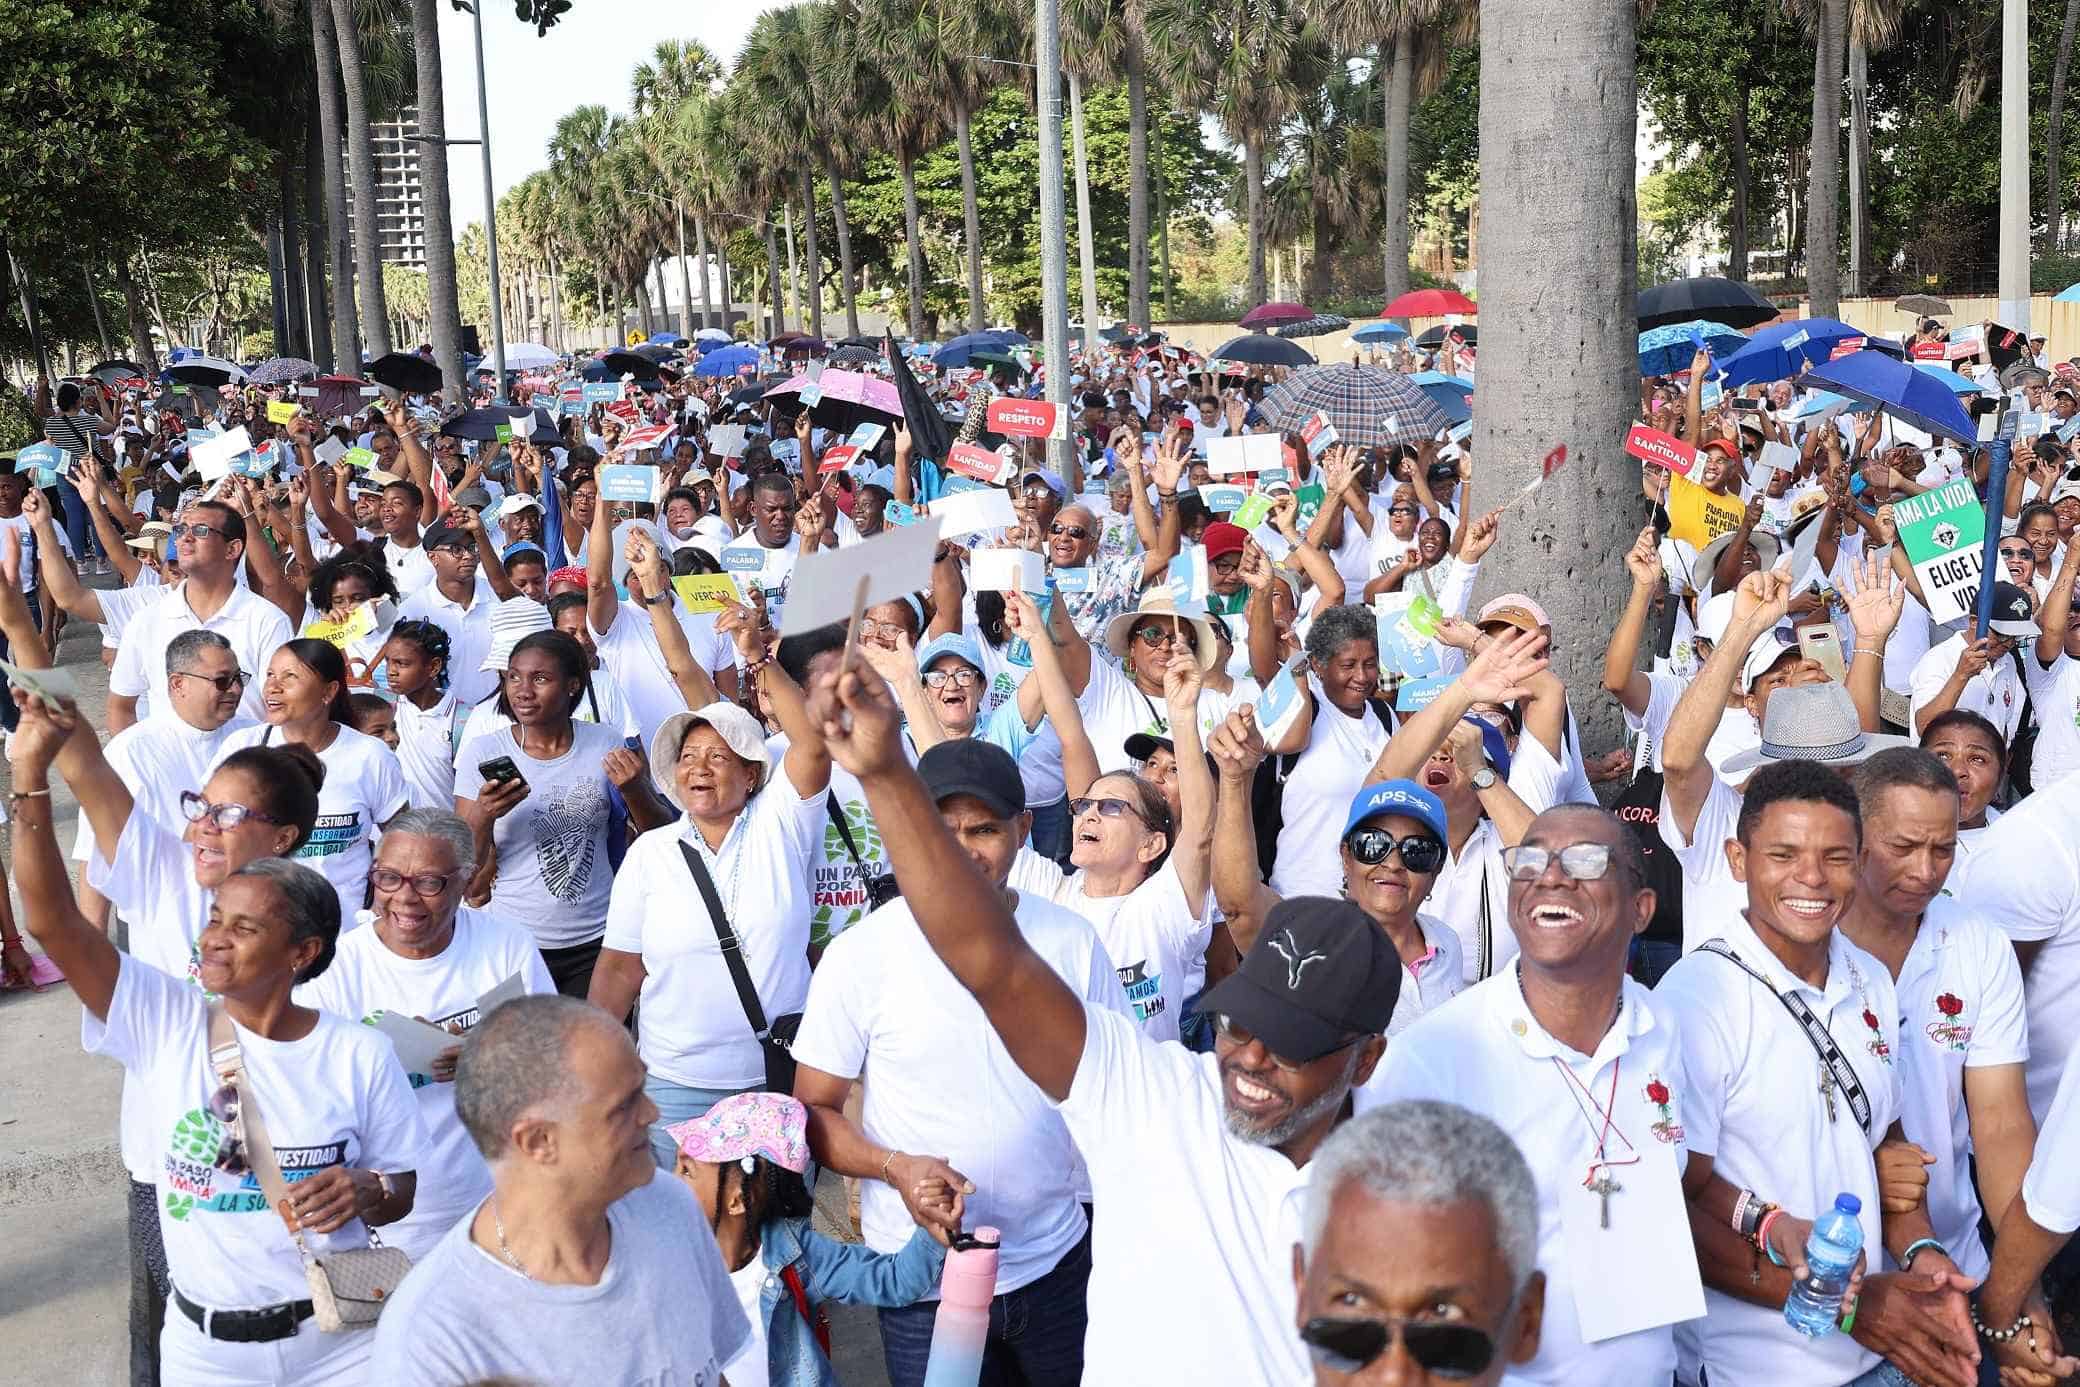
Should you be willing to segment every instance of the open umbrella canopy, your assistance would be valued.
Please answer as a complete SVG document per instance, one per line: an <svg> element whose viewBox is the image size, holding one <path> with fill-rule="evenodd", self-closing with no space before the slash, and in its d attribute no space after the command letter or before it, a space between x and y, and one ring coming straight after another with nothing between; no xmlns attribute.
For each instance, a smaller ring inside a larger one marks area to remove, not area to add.
<svg viewBox="0 0 2080 1387"><path fill-rule="evenodd" d="M111 359L95 364L86 374L111 386L122 379L147 378L150 373L142 366L126 359Z"/></svg>
<svg viewBox="0 0 2080 1387"><path fill-rule="evenodd" d="M640 379L654 378L657 373L657 362L651 357L632 350L614 349L602 353L597 361L613 377L632 375Z"/></svg>
<svg viewBox="0 0 2080 1387"><path fill-rule="evenodd" d="M376 388L372 381L356 376L335 374L319 377L300 388L304 391L315 391L302 396L307 412L325 419L356 413L371 402L371 397L363 392Z"/></svg>
<svg viewBox="0 0 2080 1387"><path fill-rule="evenodd" d="M1377 368L1336 363L1298 371L1266 392L1258 409L1274 427L1286 432L1298 431L1316 412L1326 413L1341 442L1363 447L1419 442L1432 437L1452 422L1438 404L1405 376Z"/></svg>
<svg viewBox="0 0 2080 1387"><path fill-rule="evenodd" d="M1386 344L1407 339L1411 335L1407 328L1391 322L1367 323L1353 332L1351 340L1369 345Z"/></svg>
<svg viewBox="0 0 2080 1387"><path fill-rule="evenodd" d="M1642 376L1668 375L1687 368L1692 360L1699 340L1716 357L1730 356L1748 345L1748 339L1736 330L1714 321L1697 320L1666 325L1642 332L1638 339L1639 368Z"/></svg>
<svg viewBox="0 0 2080 1387"><path fill-rule="evenodd" d="M677 356L677 350L670 345L656 342L645 342L632 347L630 351L661 365L671 361ZM687 339L679 339L683 342Z"/></svg>
<svg viewBox="0 0 2080 1387"><path fill-rule="evenodd" d="M442 375L437 364L415 354L393 352L369 364L366 370L370 379L403 393L426 393L441 389Z"/></svg>
<svg viewBox="0 0 2080 1387"><path fill-rule="evenodd" d="M1918 316L1948 316L1954 311L1947 300L1929 294L1907 294L1896 299L1894 305L1896 310Z"/></svg>
<svg viewBox="0 0 2080 1387"><path fill-rule="evenodd" d="M1639 293L1637 303L1638 329L1643 332L1651 328L1701 319L1742 330L1772 321L1778 316L1778 309L1747 284L1714 275L1661 283Z"/></svg>
<svg viewBox="0 0 2080 1387"><path fill-rule="evenodd" d="M709 343L728 344L733 340L730 332L722 328L709 326L699 329L694 336L696 345Z"/></svg>
<svg viewBox="0 0 2080 1387"><path fill-rule="evenodd" d="M282 385L316 377L318 368L312 363L301 358L277 357L260 363L248 372L248 382L255 385L266 386Z"/></svg>
<svg viewBox="0 0 2080 1387"><path fill-rule="evenodd" d="M1016 334L998 330L960 335L947 341L934 352L931 359L934 365L943 368L962 368L972 364L970 358L973 352L991 350L1002 351L1005 347L1024 344L1024 340Z"/></svg>
<svg viewBox="0 0 2080 1387"><path fill-rule="evenodd" d="M2080 302L2080 282L2069 286L2054 296L2054 302Z"/></svg>
<svg viewBox="0 0 2080 1387"><path fill-rule="evenodd" d="M1986 387L1941 364L1930 362L1914 362L1913 366L1939 382L1959 396L1992 393Z"/></svg>
<svg viewBox="0 0 2080 1387"><path fill-rule="evenodd" d="M528 371L546 369L554 366L559 359L558 354L544 345L531 342L508 343L505 350L505 364L508 369Z"/></svg>
<svg viewBox="0 0 2080 1387"><path fill-rule="evenodd" d="M1971 446L1977 441L1974 423L1954 392L1942 382L1908 364L1878 352L1864 350L1814 366L1798 378L1798 384L1825 390L1872 406L1913 427Z"/></svg>
<svg viewBox="0 0 2080 1387"><path fill-rule="evenodd" d="M858 345L840 345L834 350L829 358L830 364L837 367L850 368L874 364L882 360L881 352L877 348Z"/></svg>
<svg viewBox="0 0 2080 1387"><path fill-rule="evenodd" d="M704 354L694 366L694 375L702 377L720 377L731 376L746 368L756 368L761 354L756 349L742 343L717 348Z"/></svg>
<svg viewBox="0 0 2080 1387"><path fill-rule="evenodd" d="M1434 349L1443 345L1447 336L1455 332L1466 345L1478 345L1478 328L1469 322L1456 325L1437 324L1426 330L1415 339L1415 345L1421 348Z"/></svg>
<svg viewBox="0 0 2080 1387"><path fill-rule="evenodd" d="M1417 316L1472 315L1477 313L1477 305L1463 294L1451 289L1422 289L1401 294L1382 308L1379 316L1383 318L1413 317Z"/></svg>
<svg viewBox="0 0 2080 1387"><path fill-rule="evenodd" d="M882 345L881 339L863 335L857 335L838 339L832 344L836 348L841 349L849 347L870 349L878 354Z"/></svg>
<svg viewBox="0 0 2080 1387"><path fill-rule="evenodd" d="M1232 339L1210 354L1208 360L1263 365L1302 366L1314 364L1314 357L1293 341L1264 333L1253 333Z"/></svg>
<svg viewBox="0 0 2080 1387"><path fill-rule="evenodd" d="M219 386L229 383L241 383L247 380L247 373L233 362L202 355L192 355L170 366L167 372L173 379L190 385L203 386Z"/></svg>
<svg viewBox="0 0 2080 1387"><path fill-rule="evenodd" d="M666 330L653 333L643 345L659 345L672 350L681 349L691 345L691 339L676 332Z"/></svg>
<svg viewBox="0 0 2080 1387"><path fill-rule="evenodd" d="M1417 383L1417 387L1444 415L1452 424L1463 423L1472 417L1470 393L1449 382L1456 378L1438 376L1438 372L1419 373L1438 378L1430 381L1420 381L1415 377L1409 378Z"/></svg>
<svg viewBox="0 0 2080 1387"><path fill-rule="evenodd" d="M508 425L516 435L524 435L529 442L557 443L561 441L553 422L545 411L496 407L483 407L469 410L443 424L439 431L444 436L480 441L489 441L495 438L498 425Z"/></svg>
<svg viewBox="0 0 2080 1387"><path fill-rule="evenodd" d="M862 422L885 422L905 417L895 383L881 378L839 369L826 369L819 380L823 396L811 409L812 422L828 428L849 430ZM763 398L779 400L790 414L798 412L800 391L809 383L806 375L797 375L763 391Z"/></svg>
<svg viewBox="0 0 2080 1387"><path fill-rule="evenodd" d="M1861 330L1831 317L1783 321L1759 329L1731 354L1719 357L1718 363L1725 373L1722 383L1728 387L1790 378L1809 365L1829 359L1837 344L1850 339L1870 340Z"/></svg>
<svg viewBox="0 0 2080 1387"><path fill-rule="evenodd" d="M1304 304L1288 301L1273 301L1260 304L1244 315L1239 321L1238 326L1259 330L1287 323L1303 322L1315 316L1315 312Z"/></svg>
<svg viewBox="0 0 2080 1387"><path fill-rule="evenodd" d="M1340 315L1330 314L1318 314L1304 321L1280 325L1276 330L1276 336L1292 339L1302 339L1328 335L1349 328L1350 320Z"/></svg>

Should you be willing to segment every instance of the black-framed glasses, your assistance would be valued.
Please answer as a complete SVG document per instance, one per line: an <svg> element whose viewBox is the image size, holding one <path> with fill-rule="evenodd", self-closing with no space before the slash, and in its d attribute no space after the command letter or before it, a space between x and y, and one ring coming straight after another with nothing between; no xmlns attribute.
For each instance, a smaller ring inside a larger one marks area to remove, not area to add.
<svg viewBox="0 0 2080 1387"><path fill-rule="evenodd" d="M2034 560L2034 551L2027 546L2016 548L2003 547L1997 551L2002 559L2027 559Z"/></svg>
<svg viewBox="0 0 2080 1387"><path fill-rule="evenodd" d="M971 687L979 681L980 675L974 668L963 665L952 670L934 670L925 672L920 678L924 686L931 689L941 689L950 682L957 688Z"/></svg>
<svg viewBox="0 0 2080 1387"><path fill-rule="evenodd" d="M394 892L408 881L416 894L425 898L438 898L461 873L440 874L424 873L408 876L386 867L376 867L371 870L370 883L379 891Z"/></svg>
<svg viewBox="0 0 2080 1387"><path fill-rule="evenodd" d="M476 557L475 546L456 543L444 543L430 548L429 553L444 553L468 557Z"/></svg>
<svg viewBox="0 0 2080 1387"><path fill-rule="evenodd" d="M240 826L248 817L279 826L285 826L285 820L236 802L212 803L196 791L184 791L179 798L184 817L193 824L207 820L220 831L231 831Z"/></svg>
<svg viewBox="0 0 2080 1387"><path fill-rule="evenodd" d="M1397 1336L1412 1359L1427 1372L1444 1378L1471 1379L1489 1369L1497 1350L1493 1335L1471 1324L1419 1320L1317 1317L1308 1321L1299 1332L1315 1362L1340 1373L1355 1374L1382 1355Z"/></svg>
<svg viewBox="0 0 2080 1387"><path fill-rule="evenodd" d="M249 683L252 676L241 669L226 674L210 675L197 671L181 670L173 671L169 677L195 678L209 684L220 694L242 687Z"/></svg>
<svg viewBox="0 0 2080 1387"><path fill-rule="evenodd" d="M1445 855L1445 845L1436 837L1425 834L1396 837L1383 828L1361 827L1350 832L1343 842L1356 861L1366 866L1378 865L1397 850L1407 870L1420 874L1431 874L1441 869Z"/></svg>
<svg viewBox="0 0 2080 1387"><path fill-rule="evenodd" d="M1263 1048L1276 1067L1287 1072L1296 1072L1326 1056L1347 1049L1364 1037L1356 1035L1347 1035L1321 1054L1304 1059L1290 1059L1274 1051L1267 1042ZM1255 1033L1238 1023L1228 1013L1214 1013L1213 1020L1217 1033L1237 1047L1244 1047L1258 1039Z"/></svg>
<svg viewBox="0 0 2080 1387"><path fill-rule="evenodd" d="M1177 634L1173 628L1154 624L1136 628L1133 633L1135 638L1151 646L1157 647L1171 645L1178 639Z"/></svg>
<svg viewBox="0 0 2080 1387"><path fill-rule="evenodd" d="M1611 846L1601 843L1585 842L1566 846L1556 853L1544 846L1523 844L1505 850L1502 857L1511 880L1533 881L1543 876L1548 866L1557 859L1563 874L1574 881L1599 880L1607 874L1614 858Z"/></svg>
<svg viewBox="0 0 2080 1387"><path fill-rule="evenodd" d="M1104 818L1115 819L1131 813L1138 818L1145 818L1139 807L1124 799L1085 797L1070 799L1068 805L1072 818L1079 818L1094 809Z"/></svg>
<svg viewBox="0 0 2080 1387"><path fill-rule="evenodd" d="M1390 506L1388 509L1388 515L1415 515L1416 511L1413 507L1401 506Z"/></svg>
<svg viewBox="0 0 2080 1387"><path fill-rule="evenodd" d="M1051 536L1065 536L1080 543L1091 538L1091 531L1081 525L1056 522L1050 525L1049 532Z"/></svg>
<svg viewBox="0 0 2080 1387"><path fill-rule="evenodd" d="M200 539L212 537L229 542L229 535L225 529L198 522L174 523L170 529L170 536L175 539L188 538Z"/></svg>

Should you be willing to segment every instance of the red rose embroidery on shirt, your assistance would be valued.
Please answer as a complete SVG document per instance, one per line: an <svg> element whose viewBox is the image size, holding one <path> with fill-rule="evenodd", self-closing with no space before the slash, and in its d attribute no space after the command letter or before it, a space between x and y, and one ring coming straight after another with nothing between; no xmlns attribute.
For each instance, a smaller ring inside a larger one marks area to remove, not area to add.
<svg viewBox="0 0 2080 1387"><path fill-rule="evenodd" d="M1862 1018L1869 1029L1876 1031L1880 1029L1878 1019L1874 1013L1867 1009L1862 1012Z"/></svg>
<svg viewBox="0 0 2080 1387"><path fill-rule="evenodd" d="M1946 1016L1955 1017L1961 1014L1964 1008L1964 1004L1962 1000L1951 994L1945 993L1938 996L1936 1003L1938 1010Z"/></svg>
<svg viewBox="0 0 2080 1387"><path fill-rule="evenodd" d="M1657 1080L1649 1083L1646 1092L1649 1101L1655 1105L1659 1106L1668 1104L1670 1097L1669 1091L1665 1085Z"/></svg>

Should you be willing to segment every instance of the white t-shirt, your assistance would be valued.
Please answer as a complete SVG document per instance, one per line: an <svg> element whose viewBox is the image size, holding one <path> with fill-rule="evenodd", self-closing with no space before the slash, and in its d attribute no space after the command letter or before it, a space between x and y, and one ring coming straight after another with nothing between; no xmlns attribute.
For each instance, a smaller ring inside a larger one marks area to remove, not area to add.
<svg viewBox="0 0 2080 1387"><path fill-rule="evenodd" d="M1076 1195L1077 1151L1055 1107L1014 1063L979 1005L931 949L906 903L898 900L876 911L831 942L816 971L793 1052L798 1063L845 1079L866 1075L861 1127L871 1141L896 1149L940 1155L975 1184L964 1222L1004 1230L996 1288L1001 1295L1045 1275L1083 1237L1087 1224ZM1094 1015L1123 1013L1126 1005L1110 960L1087 922L1041 898L1020 893L1015 911L1020 932ZM866 1242L878 1252L894 1253L909 1243L915 1226L897 1193L880 1181L862 1187L862 1227Z"/></svg>
<svg viewBox="0 0 2080 1387"><path fill-rule="evenodd" d="M1125 739L1140 732L1165 737L1169 735L1168 709L1162 695L1147 696L1109 656L1094 647L1091 658L1089 681L1076 702L1102 773L1130 770L1133 764L1124 748ZM1198 697L1198 720L1202 744L1225 715L1228 695L1202 687Z"/></svg>
<svg viewBox="0 0 2080 1387"><path fill-rule="evenodd" d="M411 805L452 811L455 802L454 787L459 705L453 692L445 694L430 708L422 711L407 698L396 698L392 704L395 727L399 740L396 751Z"/></svg>
<svg viewBox="0 0 2080 1387"><path fill-rule="evenodd" d="M549 994L556 989L526 928L464 906L458 909L452 939L440 956L421 960L407 959L384 945L375 928L358 929L341 937L334 961L319 977L294 989L295 1001L370 1026L386 1011L417 1017L442 1028L455 1027L459 1039L480 1021L476 999L517 973L527 994ZM413 1208L406 1218L382 1230L386 1241L420 1259L449 1228L476 1207L492 1191L489 1169L456 1115L453 1086L421 1073L406 1072L428 1141L413 1154L418 1179Z"/></svg>
<svg viewBox="0 0 2080 1387"><path fill-rule="evenodd" d="M673 714L687 710L685 697L671 677L653 631L649 614L639 603L622 602L608 630L593 632L602 667L612 674L633 715L635 733L646 748L660 726ZM710 675L733 666L736 656L730 637L717 631L714 613L689 613L674 599L674 613L686 635L693 657Z"/></svg>
<svg viewBox="0 0 2080 1387"><path fill-rule="evenodd" d="M428 620L441 627L449 637L450 651L446 666L450 691L464 706L474 704L498 689L498 672L481 668L492 641L491 616L499 602L486 579L480 574L468 606L449 600L432 581L409 593L397 606L398 619Z"/></svg>
<svg viewBox="0 0 2080 1387"><path fill-rule="evenodd" d="M1685 836L1674 815L1665 789L1660 802L1657 829L1683 870L1683 951L1686 955L1702 941L1723 934L1730 925L1739 924L1748 899L1745 886L1734 877L1723 846L1735 837L1743 796L1714 773L1691 833Z"/></svg>
<svg viewBox="0 0 2080 1387"><path fill-rule="evenodd" d="M646 971L640 997L639 1050L653 1074L677 1084L706 1089L746 1088L763 1082L764 1060L723 958L716 929L679 845L683 842L702 854L767 1018L798 1012L809 989L809 928L808 865L826 827L825 789L803 798L777 761L764 787L754 794L732 824L718 852L711 852L689 817L643 834L631 845L612 887L604 946L641 957Z"/></svg>
<svg viewBox="0 0 2080 1387"><path fill-rule="evenodd" d="M334 886L340 898L342 936L353 928L366 896L368 874L379 829L409 802L399 758L381 741L344 726L337 726L333 741L317 754L326 771L319 795L319 816L308 841L289 856L321 872ZM251 745L282 746L280 731L263 723L224 738L212 769L235 751Z"/></svg>
<svg viewBox="0 0 2080 1387"><path fill-rule="evenodd" d="M775 629L779 628L793 568L801 551L800 535L791 533L782 547L768 550L759 542L754 532L748 532L722 547L721 560L725 572L734 573L741 586L754 582L764 595L768 619ZM733 567L732 555L747 554L757 555L761 561L759 568L738 570Z"/></svg>
<svg viewBox="0 0 2080 1387"><path fill-rule="evenodd" d="M1204 982L1204 954L1212 931L1205 894L1195 907L1187 898L1173 859L1122 897L1089 897L1085 872L1066 874L1053 862L1025 848L1014 861L1010 885L1023 896L1032 891L1080 915L1089 922L1112 961L1132 1012L1153 1040L1178 1040L1182 1007Z"/></svg>
<svg viewBox="0 0 2080 1387"><path fill-rule="evenodd" d="M2047 669L2039 662L2033 648L2024 652L2023 662L2027 686L2039 729L2031 761L2031 786L2039 791L2059 779L2080 770L2080 663L2061 651Z"/></svg>
<svg viewBox="0 0 2080 1387"><path fill-rule="evenodd" d="M1407 1098L1447 1101L1488 1117L1508 1132L1531 1166L1539 1194L1537 1264L1547 1277L1546 1307L1538 1354L1530 1364L1512 1365L1506 1377L1511 1384L1665 1383L1676 1370L1673 1318L1601 1335L1591 1343L1582 1308L1594 1317L1625 1297L1625 1288L1606 1279L1616 1268L1654 1283L1688 1283L1679 1301L1693 1317L1703 1309L1702 1284L1688 1238L1672 1238L1643 1205L1648 1183L1659 1184L1663 1208L1682 1209L1686 1085L1676 1030L1645 988L1625 978L1620 1013L1591 1056L1576 1052L1546 1032L1524 1002L1515 959L1500 972L1470 989L1395 1039L1369 1082L1353 1096L1357 1112ZM1615 1137L1604 1142L1605 1156L1638 1158L1617 1170L1622 1189L1609 1203L1611 1227L1601 1228L1596 1198L1578 1187L1597 1157L1600 1119L1592 1122L1580 1096L1584 1091L1610 1118ZM1618 1241L1631 1251L1611 1258L1577 1244L1582 1237Z"/></svg>
<svg viewBox="0 0 2080 1387"><path fill-rule="evenodd" d="M750 1331L721 1261L706 1217L686 1183L662 1171L608 1207L610 1257L598 1283L590 1286L536 1283L470 1240L470 1218L457 1223L413 1270L378 1323L367 1381L390 1387L450 1387L496 1377L535 1383L655 1384L659 1387L711 1387L722 1380L724 1363L738 1356Z"/></svg>
<svg viewBox="0 0 2080 1387"><path fill-rule="evenodd" d="M2021 1191L2025 1206L2032 1220L2050 1232L2067 1235L2080 1227L2080 1173L2071 1157L2075 1142L2080 1142L2080 1077L2058 1083L2055 1098L2040 1123L2036 1146Z"/></svg>
<svg viewBox="0 0 2080 1387"><path fill-rule="evenodd" d="M385 538L383 547L387 568L401 598L409 598L433 582L435 575L430 556L423 544L415 544L408 548L401 546L393 539Z"/></svg>
<svg viewBox="0 0 2080 1387"><path fill-rule="evenodd" d="M610 803L603 757L623 744L616 730L574 720L571 747L553 760L540 760L521 749L510 726L464 744L457 760L456 798L477 799L485 783L477 766L504 755L512 758L530 789L514 808L496 821L494 832L497 866L490 905L493 914L528 925L541 948L568 948L598 938L604 928L613 873L608 861Z"/></svg>
<svg viewBox="0 0 2080 1387"><path fill-rule="evenodd" d="M2022 715L2025 690L2015 656L2003 656L1969 678L1954 707L1981 714L2001 730L2003 737L2012 745ZM1955 670L1966 643L1961 632L1932 647L1913 667L1910 684L1910 718L1918 718L1919 711L1940 692Z"/></svg>
<svg viewBox="0 0 2080 1387"><path fill-rule="evenodd" d="M1269 885L1282 896L1316 895L1336 897L1342 889L1342 870L1338 847L1351 802L1389 740L1389 729L1368 704L1355 718L1329 702L1315 676L1308 674L1308 684L1316 705L1308 744L1299 755L1287 777L1281 799L1282 825Z"/></svg>
<svg viewBox="0 0 2080 1387"><path fill-rule="evenodd" d="M229 640L241 668L253 676L247 681L239 712L255 720L262 716L261 691L268 663L276 649L293 635L289 620L275 605L236 585L220 609L206 621L197 617L188 602L186 579L132 618L109 678L110 693L137 699L137 714L143 718L167 698L166 648L180 633L200 628L216 632Z"/></svg>
<svg viewBox="0 0 2080 1387"><path fill-rule="evenodd" d="M110 739L103 749L105 757L131 793L135 808L151 817L176 837L187 827L180 797L186 791L201 792L225 739L255 725L251 720L236 715L221 727L207 732L181 720L170 708L136 723ZM74 861L90 862L98 845L89 815L80 810L72 855Z"/></svg>
<svg viewBox="0 0 2080 1387"><path fill-rule="evenodd" d="M138 583L127 587L97 591L96 597L104 618L102 625L102 643L105 648L120 651L124 632L137 614L164 599L172 591L151 569L140 569Z"/></svg>
<svg viewBox="0 0 2080 1387"><path fill-rule="evenodd" d="M770 1353L767 1324L763 1311L763 1289L770 1276L760 1255L754 1253L744 1265L728 1274L739 1305L746 1316L749 1329L746 1343L737 1355L724 1365L724 1373L731 1387L770 1387ZM792 1311L791 1294L788 1306Z"/></svg>
<svg viewBox="0 0 2080 1387"><path fill-rule="evenodd" d="M209 1063L207 1002L199 989L124 955L105 1023L82 1012L82 1045L89 1052L115 1058L138 1079L159 1197L160 1225L172 1282L196 1304L215 1309L254 1307L308 1298L310 1292L299 1253L253 1173L225 1171L236 1135L215 1100L221 1082ZM268 1040L233 1023L251 1090L260 1105L283 1177L291 1185L329 1167L343 1165L393 1174L412 1171L427 1146L426 1133L392 1049L373 1030L320 1012L313 1031L296 1041ZM318 1255L367 1245L367 1229L355 1218L330 1235L305 1234L305 1243Z"/></svg>
<svg viewBox="0 0 2080 1387"><path fill-rule="evenodd" d="M589 670L590 695L581 693L572 714L574 721L601 726L616 732L623 740L641 737L642 728L620 682L609 668ZM499 711L497 698L487 698L462 710L462 725L457 741L456 768L461 770L460 749L481 738L513 725L513 720Z"/></svg>

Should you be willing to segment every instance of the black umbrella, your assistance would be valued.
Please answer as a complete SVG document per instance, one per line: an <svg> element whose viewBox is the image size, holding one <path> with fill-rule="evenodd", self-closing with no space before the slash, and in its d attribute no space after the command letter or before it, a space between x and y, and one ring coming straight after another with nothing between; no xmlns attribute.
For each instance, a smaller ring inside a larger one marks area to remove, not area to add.
<svg viewBox="0 0 2080 1387"><path fill-rule="evenodd" d="M1350 320L1340 315L1323 313L1305 320L1279 325L1275 330L1276 335L1283 338L1300 339L1322 336L1350 328Z"/></svg>
<svg viewBox="0 0 2080 1387"><path fill-rule="evenodd" d="M480 441L495 440L497 425L508 425L516 435L524 432L528 442L558 443L562 440L547 412L539 409L530 411L499 407L484 407L469 410L442 425L439 431L443 436Z"/></svg>
<svg viewBox="0 0 2080 1387"><path fill-rule="evenodd" d="M443 380L438 364L414 354L393 352L371 363L365 370L368 378L402 393L429 393L441 389Z"/></svg>
<svg viewBox="0 0 2080 1387"><path fill-rule="evenodd" d="M756 404L762 400L768 390L793 378L785 373L770 373L761 378L732 390L727 398L733 405Z"/></svg>
<svg viewBox="0 0 2080 1387"><path fill-rule="evenodd" d="M1434 349L1442 346L1448 334L1456 332L1464 344L1477 346L1478 334L1477 326L1469 322L1456 325L1437 324L1415 338L1415 346L1426 349Z"/></svg>
<svg viewBox="0 0 2080 1387"><path fill-rule="evenodd" d="M839 348L865 348L878 354L881 349L881 340L866 336L849 336L836 341L833 346Z"/></svg>
<svg viewBox="0 0 2080 1387"><path fill-rule="evenodd" d="M839 345L828 360L834 368L851 368L876 364L882 360L882 353L878 347L858 345Z"/></svg>
<svg viewBox="0 0 2080 1387"><path fill-rule="evenodd" d="M660 364L670 361L677 355L675 348L661 343L645 342L628 349L632 352Z"/></svg>
<svg viewBox="0 0 2080 1387"><path fill-rule="evenodd" d="M892 376L903 410L905 423L911 434L915 456L944 462L953 440L953 434L945 419L928 397L913 374L907 356L898 350L891 333L886 336L886 347L892 366Z"/></svg>
<svg viewBox="0 0 2080 1387"><path fill-rule="evenodd" d="M1651 287L1637 295L1638 330L1703 319L1743 330L1776 320L1780 311L1746 283L1720 277L1707 276L1669 282Z"/></svg>
<svg viewBox="0 0 2080 1387"><path fill-rule="evenodd" d="M150 374L143 366L125 359L110 359L91 367L87 374L111 386L120 380L130 378L148 378Z"/></svg>
<svg viewBox="0 0 2080 1387"><path fill-rule="evenodd" d="M1252 333L1232 339L1209 355L1209 360L1238 362L1261 365L1302 366L1315 364L1315 358L1294 341L1263 333Z"/></svg>
<svg viewBox="0 0 2080 1387"><path fill-rule="evenodd" d="M597 360L611 378L618 378L623 375L632 375L639 379L653 379L657 373L657 363L649 357L632 350L614 349L602 353Z"/></svg>

